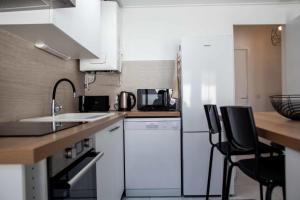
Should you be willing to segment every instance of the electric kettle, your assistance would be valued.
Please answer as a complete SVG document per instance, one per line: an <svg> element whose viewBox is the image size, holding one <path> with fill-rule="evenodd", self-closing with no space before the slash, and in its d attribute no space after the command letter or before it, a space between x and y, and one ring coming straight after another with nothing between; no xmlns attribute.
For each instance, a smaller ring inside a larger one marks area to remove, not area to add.
<svg viewBox="0 0 300 200"><path fill-rule="evenodd" d="M118 100L117 107L116 109L120 111L131 111L134 107L136 104L136 98L134 94L130 92L122 91L118 96Z"/></svg>

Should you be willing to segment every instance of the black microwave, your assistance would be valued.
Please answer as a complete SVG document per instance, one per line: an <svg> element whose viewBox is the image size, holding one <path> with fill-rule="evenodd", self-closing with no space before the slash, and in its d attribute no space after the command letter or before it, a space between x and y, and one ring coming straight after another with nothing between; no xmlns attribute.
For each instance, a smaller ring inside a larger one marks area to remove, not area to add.
<svg viewBox="0 0 300 200"><path fill-rule="evenodd" d="M137 109L141 111L172 111L176 110L176 100L172 98L172 94L173 90L171 89L138 89L137 92Z"/></svg>

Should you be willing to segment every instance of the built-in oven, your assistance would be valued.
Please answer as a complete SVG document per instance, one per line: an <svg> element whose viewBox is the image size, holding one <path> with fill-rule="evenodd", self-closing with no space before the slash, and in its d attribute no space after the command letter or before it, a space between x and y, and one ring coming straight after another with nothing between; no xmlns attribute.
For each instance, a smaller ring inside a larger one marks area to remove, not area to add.
<svg viewBox="0 0 300 200"><path fill-rule="evenodd" d="M91 138L88 138L75 144L61 152L58 153L48 159L48 165L49 189L48 194L50 200L84 200L82 199L96 200L97 198L96 165L100 160L103 155L103 152L95 152L92 143L93 143Z"/></svg>

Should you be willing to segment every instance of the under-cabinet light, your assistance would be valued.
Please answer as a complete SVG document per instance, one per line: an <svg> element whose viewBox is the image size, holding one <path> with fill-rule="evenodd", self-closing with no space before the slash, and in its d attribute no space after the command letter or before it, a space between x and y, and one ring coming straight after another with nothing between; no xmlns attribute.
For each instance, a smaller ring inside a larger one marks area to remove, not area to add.
<svg viewBox="0 0 300 200"><path fill-rule="evenodd" d="M50 47L44 43L42 42L37 42L39 43L35 43L35 47L42 50L46 51L48 53L58 57L65 60L70 60L71 58L71 57L64 54Z"/></svg>

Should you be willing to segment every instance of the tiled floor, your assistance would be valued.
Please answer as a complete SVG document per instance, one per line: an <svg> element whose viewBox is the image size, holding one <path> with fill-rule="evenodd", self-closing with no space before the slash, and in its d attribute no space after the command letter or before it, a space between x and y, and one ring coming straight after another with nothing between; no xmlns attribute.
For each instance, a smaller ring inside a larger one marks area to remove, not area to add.
<svg viewBox="0 0 300 200"><path fill-rule="evenodd" d="M237 172L237 176L235 190L236 188L236 196L231 199L243 199L241 200L247 199L259 200L259 184L255 181L244 175L242 172L238 171ZM281 188L275 188L273 192L272 199L273 200L282 200L282 192Z"/></svg>
<svg viewBox="0 0 300 200"><path fill-rule="evenodd" d="M230 199L235 200L259 200L259 185L253 180L249 178L239 171L237 171L237 176L235 188L236 190L236 194L235 196L230 198ZM177 197L173 198L169 197L171 198L128 198L125 200L202 200L205 198L189 198ZM281 188L275 188L273 192L272 200L282 200L282 193ZM211 200L218 200L221 198L211 198Z"/></svg>

